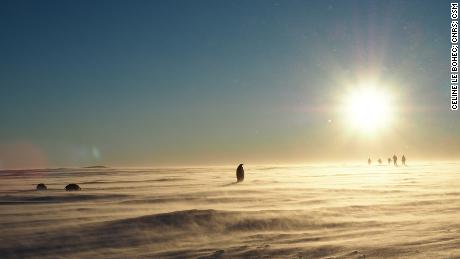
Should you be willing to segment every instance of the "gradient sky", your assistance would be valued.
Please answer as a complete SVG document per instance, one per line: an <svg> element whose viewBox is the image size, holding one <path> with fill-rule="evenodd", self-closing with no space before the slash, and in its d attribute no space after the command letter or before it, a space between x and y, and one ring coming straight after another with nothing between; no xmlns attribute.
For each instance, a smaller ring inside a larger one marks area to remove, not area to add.
<svg viewBox="0 0 460 259"><path fill-rule="evenodd" d="M123 166L203 165L216 164L297 163L323 161L367 160L368 156L386 158L394 153L405 154L410 159L456 159L460 157L460 113L449 110L450 1L201 1L166 1L2 1L0 11L0 168L16 168L93 165L97 164ZM393 93L398 111L395 115L396 123L372 139L347 131L337 107L342 95L363 78L377 79L379 86Z"/></svg>

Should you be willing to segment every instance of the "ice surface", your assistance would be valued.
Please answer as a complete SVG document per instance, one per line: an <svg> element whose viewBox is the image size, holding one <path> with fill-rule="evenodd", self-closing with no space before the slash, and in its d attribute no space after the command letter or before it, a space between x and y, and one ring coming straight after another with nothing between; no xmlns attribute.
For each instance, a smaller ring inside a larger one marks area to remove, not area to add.
<svg viewBox="0 0 460 259"><path fill-rule="evenodd" d="M243 183L235 184L235 168L221 167L151 169L125 169L103 168L26 170L22 171L0 171L0 258L72 257L93 258L172 257L233 258L238 257L303 258L371 258L375 257L420 258L460 258L460 163L422 163L405 167L381 166L271 166L245 167L246 177ZM63 189L67 183L78 183L83 190L69 193ZM34 191L37 183L45 183L49 190L40 192Z"/></svg>

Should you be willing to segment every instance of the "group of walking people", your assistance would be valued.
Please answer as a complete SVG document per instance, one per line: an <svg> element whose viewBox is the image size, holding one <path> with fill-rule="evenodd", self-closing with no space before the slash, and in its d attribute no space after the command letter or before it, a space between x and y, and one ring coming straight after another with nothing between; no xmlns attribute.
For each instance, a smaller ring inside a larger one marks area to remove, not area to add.
<svg viewBox="0 0 460 259"><path fill-rule="evenodd" d="M244 180L244 171L243 164L239 164L239 165L236 170L237 183L238 182L243 182ZM389 166L391 163L392 160L394 165L394 166L398 166L398 157L395 155L393 155L393 157L387 159ZM405 155L402 155L401 160L403 166L406 166L406 159ZM372 163L372 161L370 157L368 159L368 164L371 165ZM382 164L382 159L380 158L377 160L380 165Z"/></svg>
<svg viewBox="0 0 460 259"><path fill-rule="evenodd" d="M390 163L391 165L391 161L393 161L394 166L398 166L398 157L395 155L392 156L394 157L387 159L389 165ZM402 155L401 160L403 166L406 166L406 159L405 155ZM370 157L368 159L368 164L371 165L372 163L372 161ZM382 164L382 159L380 158L377 160L380 165Z"/></svg>

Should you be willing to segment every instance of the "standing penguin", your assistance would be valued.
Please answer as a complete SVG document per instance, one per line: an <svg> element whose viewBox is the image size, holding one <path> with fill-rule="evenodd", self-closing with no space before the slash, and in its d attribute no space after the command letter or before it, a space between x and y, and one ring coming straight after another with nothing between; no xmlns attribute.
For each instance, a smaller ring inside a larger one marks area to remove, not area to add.
<svg viewBox="0 0 460 259"><path fill-rule="evenodd" d="M237 168L236 172L237 182L242 182L244 179L244 171L243 164L240 164Z"/></svg>

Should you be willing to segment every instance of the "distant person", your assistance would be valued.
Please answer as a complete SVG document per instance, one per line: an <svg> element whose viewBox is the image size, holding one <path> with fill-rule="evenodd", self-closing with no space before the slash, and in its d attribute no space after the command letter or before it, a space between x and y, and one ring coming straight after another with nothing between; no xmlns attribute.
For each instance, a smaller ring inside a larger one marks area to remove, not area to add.
<svg viewBox="0 0 460 259"><path fill-rule="evenodd" d="M402 165L406 166L406 162L405 164L406 160L406 159L404 155L403 155L401 159L402 163Z"/></svg>
<svg viewBox="0 0 460 259"><path fill-rule="evenodd" d="M237 182L241 182L244 181L244 171L243 164L240 164L237 168L236 172Z"/></svg>
<svg viewBox="0 0 460 259"><path fill-rule="evenodd" d="M372 161L369 157L368 160L368 165L371 165Z"/></svg>
<svg viewBox="0 0 460 259"><path fill-rule="evenodd" d="M395 155L394 154L393 159L394 166L397 166L397 156Z"/></svg>
<svg viewBox="0 0 460 259"><path fill-rule="evenodd" d="M382 159L380 158L379 157L378 161L381 166L382 163Z"/></svg>
<svg viewBox="0 0 460 259"><path fill-rule="evenodd" d="M387 159L389 166L391 163L391 158L389 158Z"/></svg>

